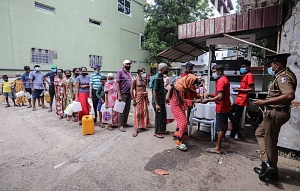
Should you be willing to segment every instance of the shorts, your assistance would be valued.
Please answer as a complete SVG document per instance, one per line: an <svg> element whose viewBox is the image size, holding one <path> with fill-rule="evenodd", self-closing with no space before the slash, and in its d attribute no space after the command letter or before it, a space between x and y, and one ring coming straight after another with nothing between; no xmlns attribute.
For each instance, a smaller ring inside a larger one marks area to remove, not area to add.
<svg viewBox="0 0 300 191"><path fill-rule="evenodd" d="M216 113L216 131L222 131L224 130L224 126L227 125L228 125L228 119L229 113Z"/></svg>
<svg viewBox="0 0 300 191"><path fill-rule="evenodd" d="M14 99L14 97L12 93L13 92L5 92L2 94L6 97L4 98L9 98Z"/></svg>
<svg viewBox="0 0 300 191"><path fill-rule="evenodd" d="M35 89L32 93L32 98L34 99L39 98L43 98L44 96L44 89Z"/></svg>
<svg viewBox="0 0 300 191"><path fill-rule="evenodd" d="M53 83L50 87L49 85L49 94L51 98L53 98L55 94L55 89Z"/></svg>
<svg viewBox="0 0 300 191"><path fill-rule="evenodd" d="M31 94L32 94L32 92L31 88L25 88L25 91Z"/></svg>
<svg viewBox="0 0 300 191"><path fill-rule="evenodd" d="M101 109L103 104L101 100L98 101L97 111L101 112Z"/></svg>

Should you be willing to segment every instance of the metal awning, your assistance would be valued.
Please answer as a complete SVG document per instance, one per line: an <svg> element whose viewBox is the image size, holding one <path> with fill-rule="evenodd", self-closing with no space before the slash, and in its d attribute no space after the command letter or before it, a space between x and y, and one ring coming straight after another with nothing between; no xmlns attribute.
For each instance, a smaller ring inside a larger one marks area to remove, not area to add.
<svg viewBox="0 0 300 191"><path fill-rule="evenodd" d="M281 25L282 15L282 5L274 5L276 6L267 7L251 10L247 12L223 16L221 17L203 20L191 23L183 24L178 26L178 38L180 39L180 43L161 52L157 56L168 59L172 61L182 62L186 62L191 60L209 51L209 49L206 45L206 40L211 38L222 37L224 33L232 35L232 36L250 34L255 34L257 40L262 39L268 37L273 37L277 40L277 27Z"/></svg>

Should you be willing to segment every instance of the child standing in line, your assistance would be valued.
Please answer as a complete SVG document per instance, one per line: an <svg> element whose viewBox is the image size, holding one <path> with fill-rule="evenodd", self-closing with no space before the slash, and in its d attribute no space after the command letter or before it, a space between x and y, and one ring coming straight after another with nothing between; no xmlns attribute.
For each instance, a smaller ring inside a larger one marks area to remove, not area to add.
<svg viewBox="0 0 300 191"><path fill-rule="evenodd" d="M105 127L102 122L102 115L101 108L105 101L105 96L104 87L107 80L106 76L101 76L100 79L101 84L96 93L96 97L97 96L99 100L97 109L99 113L99 125L102 129L103 128Z"/></svg>
<svg viewBox="0 0 300 191"><path fill-rule="evenodd" d="M4 107L7 107L5 108L10 107L9 100L8 102L8 97L11 98L14 104L14 106L16 106L15 99L12 93L12 88L13 82L8 80L8 76L7 75L3 75L2 77L3 81L2 86L2 91L6 99L6 101L7 105Z"/></svg>

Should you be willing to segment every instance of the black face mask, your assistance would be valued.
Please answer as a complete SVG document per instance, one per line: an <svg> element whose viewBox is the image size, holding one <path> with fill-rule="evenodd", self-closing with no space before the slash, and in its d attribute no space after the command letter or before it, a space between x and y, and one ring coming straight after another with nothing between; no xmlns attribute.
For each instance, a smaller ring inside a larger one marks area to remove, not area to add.
<svg viewBox="0 0 300 191"><path fill-rule="evenodd" d="M88 73L84 72L80 74L83 76L86 76L87 74Z"/></svg>
<svg viewBox="0 0 300 191"><path fill-rule="evenodd" d="M75 77L79 76L79 73L75 73Z"/></svg>
<svg viewBox="0 0 300 191"><path fill-rule="evenodd" d="M166 75L168 74L168 70L167 70L162 73Z"/></svg>
<svg viewBox="0 0 300 191"><path fill-rule="evenodd" d="M129 70L131 69L131 66L125 66L126 69Z"/></svg>
<svg viewBox="0 0 300 191"><path fill-rule="evenodd" d="M72 76L69 74L65 76L68 77L68 78Z"/></svg>
<svg viewBox="0 0 300 191"><path fill-rule="evenodd" d="M60 77L64 76L62 74L58 74L58 77L62 78Z"/></svg>

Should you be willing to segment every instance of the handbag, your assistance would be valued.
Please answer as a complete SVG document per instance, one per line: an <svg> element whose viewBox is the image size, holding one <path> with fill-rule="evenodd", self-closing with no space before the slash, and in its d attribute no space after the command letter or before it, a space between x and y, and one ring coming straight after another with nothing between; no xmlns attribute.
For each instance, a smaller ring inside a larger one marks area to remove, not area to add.
<svg viewBox="0 0 300 191"><path fill-rule="evenodd" d="M102 123L112 124L112 108L107 108L103 107L101 108L102 114Z"/></svg>

